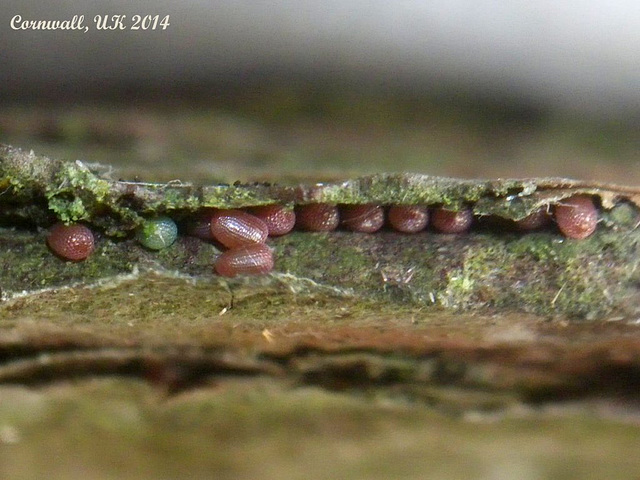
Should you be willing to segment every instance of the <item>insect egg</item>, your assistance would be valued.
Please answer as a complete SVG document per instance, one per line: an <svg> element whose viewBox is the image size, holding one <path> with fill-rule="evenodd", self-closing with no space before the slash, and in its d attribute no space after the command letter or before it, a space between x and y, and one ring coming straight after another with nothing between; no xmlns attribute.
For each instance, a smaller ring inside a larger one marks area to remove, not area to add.
<svg viewBox="0 0 640 480"><path fill-rule="evenodd" d="M211 222L216 209L207 208L198 212L187 221L186 228L187 234L194 236L203 240L212 240L213 236L211 232Z"/></svg>
<svg viewBox="0 0 640 480"><path fill-rule="evenodd" d="M145 247L152 250L161 250L170 246L174 243L177 237L178 231L176 223L170 218L165 216L158 216L144 220L137 232L136 239Z"/></svg>
<svg viewBox="0 0 640 480"><path fill-rule="evenodd" d="M363 205L345 205L340 208L340 216L342 221L342 225L346 228L353 231L367 233L373 233L380 229L384 223L384 210L378 205L367 204Z"/></svg>
<svg viewBox="0 0 640 480"><path fill-rule="evenodd" d="M213 215L211 223L211 232L214 238L228 248L232 248L244 245L256 243L264 243L268 235L268 226L259 218L246 212L239 210L219 210Z"/></svg>
<svg viewBox="0 0 640 480"><path fill-rule="evenodd" d="M429 218L429 212L426 206L408 205L397 205L395 206L391 206L388 211L388 222L394 230L405 233L413 233L418 232L426 228Z"/></svg>
<svg viewBox="0 0 640 480"><path fill-rule="evenodd" d="M433 210L431 218L431 223L436 230L442 233L463 233L469 230L473 221L473 216L472 211L468 208L458 211L453 211L442 208L438 208Z"/></svg>
<svg viewBox="0 0 640 480"><path fill-rule="evenodd" d="M339 210L335 205L325 204L310 204L296 207L296 226L301 229L314 232L331 231L336 229L339 224Z"/></svg>
<svg viewBox="0 0 640 480"><path fill-rule="evenodd" d="M274 265L273 254L271 250L267 245L259 243L253 243L230 249L219 256L214 266L214 270L220 275L226 277L234 277L238 275L256 275L265 274L271 271Z"/></svg>
<svg viewBox="0 0 640 480"><path fill-rule="evenodd" d="M598 213L591 197L586 195L577 195L561 200L555 207L554 212L556 221L559 229L567 238L583 239L589 236L595 231L598 220Z"/></svg>
<svg viewBox="0 0 640 480"><path fill-rule="evenodd" d="M515 222L516 228L521 231L528 231L540 229L546 226L550 222L551 218L547 210L547 207L542 207L527 216Z"/></svg>
<svg viewBox="0 0 640 480"><path fill-rule="evenodd" d="M267 205L265 206L253 207L248 212L262 220L267 226L269 236L279 236L287 234L293 229L296 221L296 217L294 211L291 209L281 205Z"/></svg>
<svg viewBox="0 0 640 480"><path fill-rule="evenodd" d="M51 228L46 242L54 253L65 260L78 261L86 259L93 251L95 247L94 238L93 234L89 228L80 224L75 224L65 225L62 223L57 223Z"/></svg>

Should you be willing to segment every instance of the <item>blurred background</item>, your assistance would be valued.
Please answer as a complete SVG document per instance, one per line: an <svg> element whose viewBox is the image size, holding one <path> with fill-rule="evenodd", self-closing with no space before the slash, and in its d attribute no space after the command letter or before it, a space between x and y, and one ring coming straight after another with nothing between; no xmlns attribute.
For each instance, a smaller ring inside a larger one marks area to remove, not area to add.
<svg viewBox="0 0 640 480"><path fill-rule="evenodd" d="M382 171L406 171L466 177L561 176L640 184L640 22L640 2L629 0L598 2L591 0L438 1L278 0L267 2L240 0L191 2L98 0L47 2L7 0L0 11L1 50L0 81L0 141L55 157L115 165L121 178L207 182L218 180L326 180ZM24 20L69 20L83 14L88 31L13 30L10 23L17 14ZM135 14L168 17L168 27L131 30ZM125 15L124 30L96 30L95 15Z"/></svg>

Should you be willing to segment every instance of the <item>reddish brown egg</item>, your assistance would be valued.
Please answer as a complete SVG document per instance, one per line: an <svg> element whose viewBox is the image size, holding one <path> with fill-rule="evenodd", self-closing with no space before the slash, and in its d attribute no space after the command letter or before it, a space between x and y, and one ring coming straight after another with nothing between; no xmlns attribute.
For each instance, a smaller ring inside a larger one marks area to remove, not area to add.
<svg viewBox="0 0 640 480"><path fill-rule="evenodd" d="M219 256L214 266L215 271L220 275L226 277L234 277L238 275L256 275L265 274L269 272L273 269L274 263L272 250L266 244L254 243L230 249Z"/></svg>
<svg viewBox="0 0 640 480"><path fill-rule="evenodd" d="M429 213L428 208L424 206L408 205L397 205L389 208L388 213L388 219L389 223L394 230L405 233L413 233L418 232L426 228L429 218Z"/></svg>
<svg viewBox="0 0 640 480"><path fill-rule="evenodd" d="M547 209L547 207L542 207L527 216L519 220L515 221L515 225L518 230L524 231L528 231L540 229L544 227L550 223L551 218Z"/></svg>
<svg viewBox="0 0 640 480"><path fill-rule="evenodd" d="M232 248L255 243L264 243L268 235L268 227L262 220L255 216L240 210L219 210L214 213L211 222L211 232L214 238L228 248Z"/></svg>
<svg viewBox="0 0 640 480"><path fill-rule="evenodd" d="M211 231L211 222L216 209L208 208L198 212L187 222L186 229L187 234L205 240L213 240L213 235Z"/></svg>
<svg viewBox="0 0 640 480"><path fill-rule="evenodd" d="M294 227L296 220L296 215L292 209L279 205L269 205L265 206L254 207L249 210L250 213L260 219L267 225L269 236L280 236L289 233Z"/></svg>
<svg viewBox="0 0 640 480"><path fill-rule="evenodd" d="M335 230L339 224L339 210L335 205L323 204L311 204L296 207L296 225L299 229L315 232Z"/></svg>
<svg viewBox="0 0 640 480"><path fill-rule="evenodd" d="M577 195L562 200L554 207L555 218L559 229L567 238L583 239L591 235L596 229L598 218L598 213L591 197L586 195Z"/></svg>
<svg viewBox="0 0 640 480"><path fill-rule="evenodd" d="M384 225L384 211L382 207L378 205L368 204L362 205L345 205L340 208L340 213L341 223L343 227L356 232L371 233L378 231Z"/></svg>
<svg viewBox="0 0 640 480"><path fill-rule="evenodd" d="M80 261L86 259L93 251L95 247L93 234L89 228L83 225L79 224L64 225L63 223L56 223L50 230L47 240L48 245L55 254L64 259L74 261Z"/></svg>
<svg viewBox="0 0 640 480"><path fill-rule="evenodd" d="M469 230L473 221L473 215L471 210L467 208L459 211L453 211L442 208L437 208L432 211L431 219L431 223L436 230L442 233L462 233Z"/></svg>

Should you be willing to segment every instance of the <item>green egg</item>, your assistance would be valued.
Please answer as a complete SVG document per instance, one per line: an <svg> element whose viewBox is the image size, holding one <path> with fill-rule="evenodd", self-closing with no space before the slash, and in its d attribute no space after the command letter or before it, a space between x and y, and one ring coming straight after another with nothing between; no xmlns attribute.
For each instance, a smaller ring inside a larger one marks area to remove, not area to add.
<svg viewBox="0 0 640 480"><path fill-rule="evenodd" d="M145 247L152 250L160 250L171 246L175 241L177 237L178 231L176 223L170 218L165 216L159 216L144 220L143 224L138 229L136 237L139 242Z"/></svg>

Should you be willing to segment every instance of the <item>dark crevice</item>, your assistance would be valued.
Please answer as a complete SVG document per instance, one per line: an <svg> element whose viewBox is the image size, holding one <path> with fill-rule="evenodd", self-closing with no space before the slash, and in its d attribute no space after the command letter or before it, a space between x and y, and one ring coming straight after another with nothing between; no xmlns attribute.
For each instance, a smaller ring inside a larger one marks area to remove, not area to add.
<svg viewBox="0 0 640 480"><path fill-rule="evenodd" d="M356 393L377 392L428 403L434 400L434 391L456 391L500 397L508 394L525 403L535 405L572 400L606 397L636 404L640 402L640 360L631 354L623 359L602 355L602 345L574 351L549 347L540 360L532 360L531 353L545 351L543 346L448 347L441 345L425 346L422 352L383 351L372 347L354 347L330 350L304 345L282 352L244 353L234 349L219 347L158 347L81 344L77 341L57 339L55 345L12 344L0 347L0 384L44 385L74 378L87 378L101 376L119 376L140 378L171 394L230 378L263 376L289 380L293 386L312 386L333 391ZM595 362L586 359L600 358Z"/></svg>

